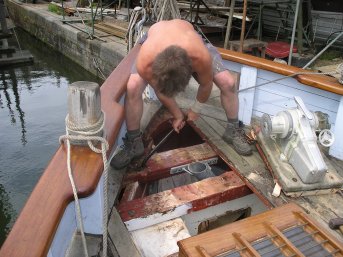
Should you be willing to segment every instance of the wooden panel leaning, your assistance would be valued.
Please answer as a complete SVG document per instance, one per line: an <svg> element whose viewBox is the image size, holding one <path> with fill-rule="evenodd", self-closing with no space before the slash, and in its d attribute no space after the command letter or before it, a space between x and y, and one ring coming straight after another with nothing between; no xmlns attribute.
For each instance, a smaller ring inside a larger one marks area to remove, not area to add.
<svg viewBox="0 0 343 257"><path fill-rule="evenodd" d="M297 204L291 203L265 212L221 227L178 242L180 250L179 257L206 257L223 256L227 257L234 256L264 256L273 252L279 256L310 256L315 253L319 256L343 256L343 244L334 238L331 234L312 219Z"/></svg>
<svg viewBox="0 0 343 257"><path fill-rule="evenodd" d="M25 205L19 217L13 227L7 239L0 250L0 257L6 257L10 256L15 257L41 257L46 256L55 233L66 207L73 199L73 195L67 172L66 153L66 147L62 145L57 151L45 170L43 174ZM101 106L106 118L104 133L110 146L108 155L111 151L124 118L124 111L122 106L118 102L126 89L126 84L130 73L131 67L139 50L138 46L131 51L131 52L110 75L101 88ZM95 153L87 147L78 147L74 146L73 151L72 158L74 177L78 190L79 197L85 197L94 192L101 176L103 169L103 163L101 155ZM58 144L58 138L55 143Z"/></svg>

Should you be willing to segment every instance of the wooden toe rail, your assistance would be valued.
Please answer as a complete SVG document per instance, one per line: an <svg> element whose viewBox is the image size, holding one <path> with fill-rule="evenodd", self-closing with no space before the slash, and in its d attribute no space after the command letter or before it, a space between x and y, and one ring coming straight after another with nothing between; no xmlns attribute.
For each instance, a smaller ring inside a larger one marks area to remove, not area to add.
<svg viewBox="0 0 343 257"><path fill-rule="evenodd" d="M66 160L66 147L61 145L47 167L24 207L21 213L1 249L0 254L1 257L35 257L46 256L55 233L66 207L73 199L72 189L68 178ZM110 146L113 146L124 117L124 111L122 106L117 103L123 94L126 88L126 84L139 47L135 47L131 52L118 66L104 83L101 89L101 93L102 109L106 115L105 128L105 134ZM72 147L72 165L75 181L77 185L79 197L84 197L89 195L95 190L101 176L103 169L103 164L101 155L95 153L87 147Z"/></svg>
<svg viewBox="0 0 343 257"><path fill-rule="evenodd" d="M302 72L310 72L303 69L288 65L274 62L274 61L264 59L257 57L220 48L219 50L223 59L226 60L243 64L265 70L273 72L287 76L297 73ZM336 78L331 77L323 75L298 75L294 77L300 82L306 85L310 86L324 90L341 95L343 95L343 86L338 82Z"/></svg>

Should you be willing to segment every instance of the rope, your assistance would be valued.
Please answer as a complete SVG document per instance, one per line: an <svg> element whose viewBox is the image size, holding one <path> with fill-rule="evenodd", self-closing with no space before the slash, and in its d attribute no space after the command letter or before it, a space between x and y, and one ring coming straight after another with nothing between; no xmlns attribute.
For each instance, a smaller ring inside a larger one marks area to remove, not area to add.
<svg viewBox="0 0 343 257"><path fill-rule="evenodd" d="M98 62L94 56L93 59L93 63L95 67L98 71L102 78L102 79L106 80L106 77L102 71Z"/></svg>
<svg viewBox="0 0 343 257"><path fill-rule="evenodd" d="M59 139L61 145L65 139L66 140L67 146L67 162L68 174L71 184L74 196L78 224L79 224L83 247L85 256L88 257L88 253L87 244L85 236L84 229L79 200L77 193L77 189L74 180L71 167L71 145L70 140L73 140L77 142L86 142L92 151L103 154L102 155L104 166L104 195L103 218L103 257L107 257L107 232L108 214L107 216L108 208L108 194L107 190L108 178L108 171L109 165L107 159L106 153L109 148L108 143L105 138L96 135L103 131L105 118L103 113L98 121L94 124L87 126L80 127L70 121L68 114L65 119L66 127L66 135L61 136ZM94 142L101 142L101 149L94 146ZM70 131L76 134L77 135L70 135Z"/></svg>
<svg viewBox="0 0 343 257"><path fill-rule="evenodd" d="M127 48L128 53L133 47L134 35L134 29L137 22L137 20L141 11L144 8L138 8L136 7L132 12L130 18L128 29L126 36L126 40L128 41Z"/></svg>
<svg viewBox="0 0 343 257"><path fill-rule="evenodd" d="M179 9L177 5L177 1L175 0L156 0L156 2L153 9L153 12L155 16L157 21L165 20L180 19L181 17L181 15Z"/></svg>

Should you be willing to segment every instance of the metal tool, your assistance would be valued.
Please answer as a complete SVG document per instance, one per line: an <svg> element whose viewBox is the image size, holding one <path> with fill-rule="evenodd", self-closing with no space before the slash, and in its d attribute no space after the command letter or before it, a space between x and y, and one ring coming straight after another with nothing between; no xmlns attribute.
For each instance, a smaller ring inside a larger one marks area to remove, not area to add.
<svg viewBox="0 0 343 257"><path fill-rule="evenodd" d="M334 219L330 219L329 223L329 227L332 229L338 229L342 232L340 233L343 233L343 218L332 218Z"/></svg>
<svg viewBox="0 0 343 257"><path fill-rule="evenodd" d="M174 129L173 127L166 136L158 143L144 159L141 165L141 167L144 167L146 163L150 158L159 148L170 136L173 133Z"/></svg>

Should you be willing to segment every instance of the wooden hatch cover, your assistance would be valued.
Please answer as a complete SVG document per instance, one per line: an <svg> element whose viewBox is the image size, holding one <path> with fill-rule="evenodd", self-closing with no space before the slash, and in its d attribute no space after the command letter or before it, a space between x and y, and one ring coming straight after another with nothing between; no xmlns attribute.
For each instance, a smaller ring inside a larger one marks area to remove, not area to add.
<svg viewBox="0 0 343 257"><path fill-rule="evenodd" d="M298 206L294 203L290 203L274 209L265 212L230 224L178 242L180 250L179 257L229 257L244 256L248 257L253 256L299 256L343 256L343 244L334 238L331 234L312 219Z"/></svg>

